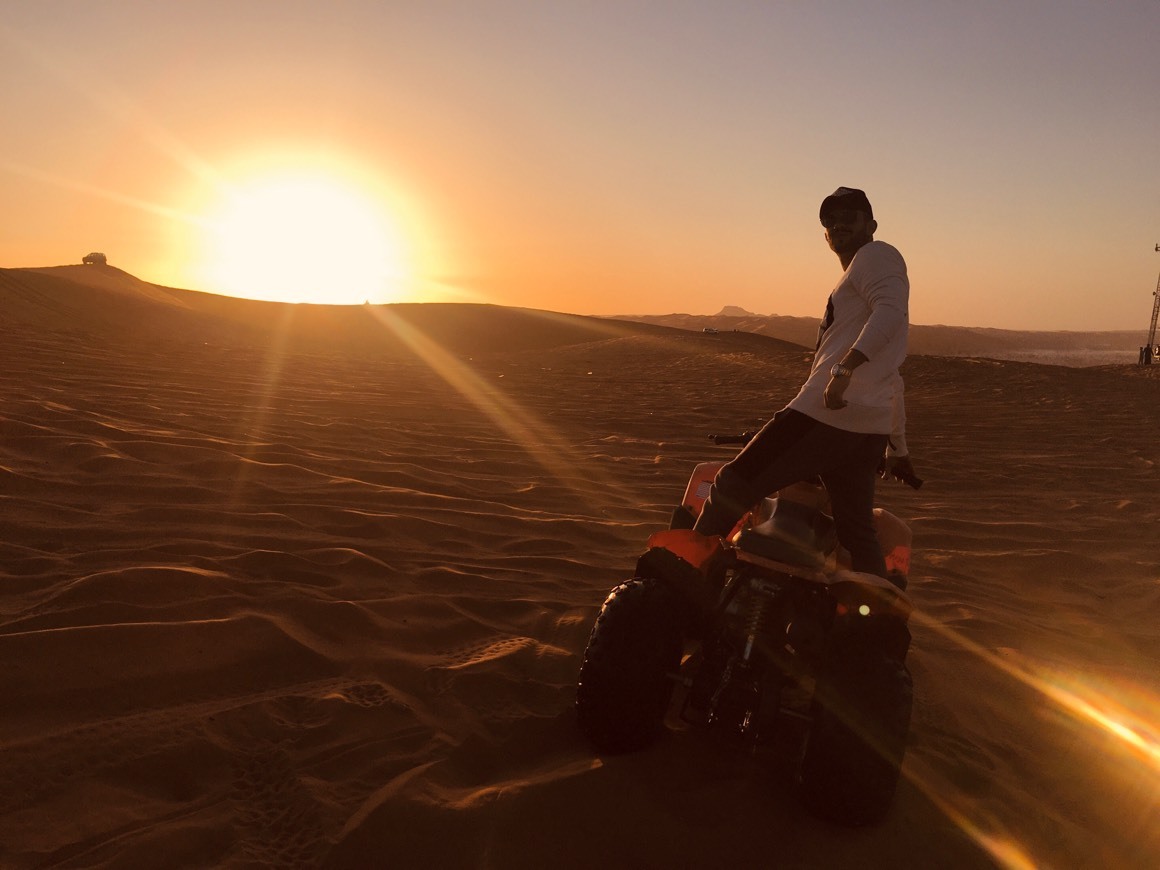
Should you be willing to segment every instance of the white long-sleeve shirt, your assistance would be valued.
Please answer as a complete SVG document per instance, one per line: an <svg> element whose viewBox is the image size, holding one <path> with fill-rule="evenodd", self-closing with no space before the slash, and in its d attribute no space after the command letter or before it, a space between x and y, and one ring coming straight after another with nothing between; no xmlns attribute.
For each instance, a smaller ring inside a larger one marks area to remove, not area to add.
<svg viewBox="0 0 1160 870"><path fill-rule="evenodd" d="M859 249L829 297L810 376L789 406L821 422L846 431L890 435L895 428L895 393L901 399L901 378L898 371L907 351L909 283L905 263L898 250L885 242L871 241ZM837 411L825 407L824 394L833 364L840 362L852 347L858 350L868 359L854 371L844 395L847 406Z"/></svg>

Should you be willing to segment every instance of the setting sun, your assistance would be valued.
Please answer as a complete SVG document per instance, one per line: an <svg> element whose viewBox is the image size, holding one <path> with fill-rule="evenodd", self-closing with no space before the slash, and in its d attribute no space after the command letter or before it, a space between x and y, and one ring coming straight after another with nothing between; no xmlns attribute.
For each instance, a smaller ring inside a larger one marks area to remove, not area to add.
<svg viewBox="0 0 1160 870"><path fill-rule="evenodd" d="M202 268L205 289L231 295L268 300L337 304L384 303L403 299L410 277L406 239L394 216L370 194L341 176L317 170L281 170L251 177L233 186L205 218L205 258Z"/></svg>

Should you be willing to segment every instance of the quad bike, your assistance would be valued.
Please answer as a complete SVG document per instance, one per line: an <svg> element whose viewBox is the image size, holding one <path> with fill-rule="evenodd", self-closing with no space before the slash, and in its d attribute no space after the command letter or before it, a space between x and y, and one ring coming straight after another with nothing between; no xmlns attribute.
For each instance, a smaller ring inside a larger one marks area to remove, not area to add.
<svg viewBox="0 0 1160 870"><path fill-rule="evenodd" d="M912 607L905 590L910 558L911 531L901 520L882 509L875 509L875 523L891 579L849 570L848 555L838 546L823 485L799 483L756 505L726 538L703 536L691 530L722 462L705 462L696 466L669 529L652 535L632 577L610 592L591 632L579 676L575 708L581 730L599 751L611 753L641 749L659 737L677 689L682 720L722 733L757 751L764 745L788 739L797 789L807 809L824 818L851 826L879 821L889 807L899 778L911 714L912 682L905 661L910 641L908 619ZM749 435L714 437L716 443L746 443ZM916 488L923 482L909 475L900 478Z"/></svg>

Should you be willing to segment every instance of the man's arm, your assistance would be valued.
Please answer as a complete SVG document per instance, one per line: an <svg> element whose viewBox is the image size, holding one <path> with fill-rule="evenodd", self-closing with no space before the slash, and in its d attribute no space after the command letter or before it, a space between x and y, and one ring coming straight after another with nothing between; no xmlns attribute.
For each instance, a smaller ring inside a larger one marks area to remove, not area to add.
<svg viewBox="0 0 1160 870"><path fill-rule="evenodd" d="M887 480L892 477L917 489L921 486L923 481L917 476L910 459L905 435L906 417L904 389L904 383L900 375L896 377L895 388L892 398L892 430L880 468L880 476Z"/></svg>
<svg viewBox="0 0 1160 870"><path fill-rule="evenodd" d="M905 336L908 326L909 285L905 263L900 254L892 246L872 242L861 249L851 269L858 273L853 285L866 302L870 313L857 338L834 371L842 372L837 376L832 376L824 393L824 402L827 409L836 410L846 407L845 392L856 369L896 342L899 335Z"/></svg>
<svg viewBox="0 0 1160 870"><path fill-rule="evenodd" d="M870 314L853 346L869 358L874 358L892 342L898 334L908 329L909 284L905 263L898 251L889 245L872 243L863 249L869 256L858 262L859 280L854 285L870 309Z"/></svg>

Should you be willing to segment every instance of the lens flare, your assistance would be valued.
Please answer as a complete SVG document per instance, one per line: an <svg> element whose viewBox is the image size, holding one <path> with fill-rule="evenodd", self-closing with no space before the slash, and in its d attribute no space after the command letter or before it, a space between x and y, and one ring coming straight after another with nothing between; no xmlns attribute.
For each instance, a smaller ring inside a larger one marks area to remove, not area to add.
<svg viewBox="0 0 1160 870"><path fill-rule="evenodd" d="M950 642L1051 703L1047 706L1066 719L1079 732L1088 731L1088 742L1101 747L1108 769L1150 783L1160 782L1160 700L1139 686L1101 687L1098 679L1070 670L1042 666L1022 656L997 654L957 631L916 611L911 621ZM905 776L1001 866L1018 870L1039 866L1013 837L1005 832L1000 822L956 805L953 790L943 786L914 759L904 769ZM1157 806L1160 791L1154 789L1150 800L1136 809L1143 817L1151 817Z"/></svg>

